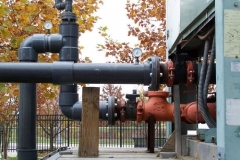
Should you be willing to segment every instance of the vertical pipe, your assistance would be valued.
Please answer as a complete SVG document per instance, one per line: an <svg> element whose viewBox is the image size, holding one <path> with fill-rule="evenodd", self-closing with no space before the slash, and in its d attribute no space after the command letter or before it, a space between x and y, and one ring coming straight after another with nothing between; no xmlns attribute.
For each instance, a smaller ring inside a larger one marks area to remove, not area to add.
<svg viewBox="0 0 240 160"><path fill-rule="evenodd" d="M37 160L36 139L36 84L34 83L21 83L20 86L20 103L19 112L19 128L18 149L18 160Z"/></svg>

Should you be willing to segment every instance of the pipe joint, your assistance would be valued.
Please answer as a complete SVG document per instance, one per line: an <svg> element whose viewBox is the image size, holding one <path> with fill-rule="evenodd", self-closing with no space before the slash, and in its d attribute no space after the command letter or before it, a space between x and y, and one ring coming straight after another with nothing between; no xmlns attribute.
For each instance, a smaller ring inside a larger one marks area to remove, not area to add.
<svg viewBox="0 0 240 160"><path fill-rule="evenodd" d="M38 57L38 53L43 53L47 52L58 53L62 47L63 45L63 37L59 34L36 34L34 35L29 37L24 40L21 45L18 53L19 61L37 61Z"/></svg>
<svg viewBox="0 0 240 160"><path fill-rule="evenodd" d="M54 85L55 84L73 84L73 66L74 62L53 62L52 75Z"/></svg>

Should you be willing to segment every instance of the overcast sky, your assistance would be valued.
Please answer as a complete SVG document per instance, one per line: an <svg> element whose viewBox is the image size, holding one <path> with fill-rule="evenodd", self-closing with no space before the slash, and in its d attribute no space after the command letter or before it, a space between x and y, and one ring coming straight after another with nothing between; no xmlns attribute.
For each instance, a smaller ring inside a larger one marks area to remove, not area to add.
<svg viewBox="0 0 240 160"><path fill-rule="evenodd" d="M99 35L98 32L98 28L102 26L102 27L107 26L108 29L107 32L113 39L118 41L121 42L130 42L133 47L137 42L136 38L132 37L132 38L127 36L128 30L128 29L127 25L133 23L128 18L126 14L127 14L127 12L125 8L126 2L128 0L104 0L104 5L100 6L99 5L100 9L96 13L100 18L94 26L93 31L82 34L80 38L79 38L81 47L82 46L84 46L84 49L82 51L82 58L86 57L86 56L91 58L93 64L94 63L104 63L108 61L109 59L105 57L105 53L97 51L97 44L104 44L104 38ZM132 90L138 88L138 85L121 85L123 89L122 93L126 94L127 93L132 93ZM87 85L90 86L102 87L102 85ZM135 0L130 0L133 1L137 1Z"/></svg>
<svg viewBox="0 0 240 160"><path fill-rule="evenodd" d="M93 63L103 63L109 60L105 57L105 53L97 51L97 44L104 44L104 37L101 37L98 33L98 28L102 26L102 27L107 26L107 32L113 39L118 41L121 42L129 42L134 46L137 42L136 38L127 36L128 30L128 29L127 25L131 23L131 22L132 21L127 18L127 12L125 8L126 2L128 0L104 0L104 5L99 5L100 9L96 13L100 18L94 26L93 31L90 32L88 31L80 36L79 41L80 39L80 45L85 47L82 51L82 58L87 57L85 56L90 57Z"/></svg>

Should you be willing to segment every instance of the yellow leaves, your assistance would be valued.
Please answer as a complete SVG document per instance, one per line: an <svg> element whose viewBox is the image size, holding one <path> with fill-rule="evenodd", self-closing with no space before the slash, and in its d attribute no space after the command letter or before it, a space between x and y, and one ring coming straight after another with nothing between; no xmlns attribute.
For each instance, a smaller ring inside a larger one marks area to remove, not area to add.
<svg viewBox="0 0 240 160"><path fill-rule="evenodd" d="M31 31L35 30L35 27L33 26L28 26L23 29L28 32L33 32Z"/></svg>
<svg viewBox="0 0 240 160"><path fill-rule="evenodd" d="M91 4L93 3L93 0L88 0L88 3Z"/></svg>
<svg viewBox="0 0 240 160"><path fill-rule="evenodd" d="M1 29L1 34L3 37L4 38L9 38L11 34L9 30L6 28L2 30Z"/></svg>
<svg viewBox="0 0 240 160"><path fill-rule="evenodd" d="M92 62L89 57L85 57L84 61L85 59L85 63L91 63Z"/></svg>
<svg viewBox="0 0 240 160"><path fill-rule="evenodd" d="M20 0L21 3L26 4L27 2L27 0Z"/></svg>
<svg viewBox="0 0 240 160"><path fill-rule="evenodd" d="M102 33L102 34L100 35L104 37L108 35L106 33Z"/></svg>
<svg viewBox="0 0 240 160"><path fill-rule="evenodd" d="M84 20L88 17L87 16L85 13L81 15Z"/></svg>

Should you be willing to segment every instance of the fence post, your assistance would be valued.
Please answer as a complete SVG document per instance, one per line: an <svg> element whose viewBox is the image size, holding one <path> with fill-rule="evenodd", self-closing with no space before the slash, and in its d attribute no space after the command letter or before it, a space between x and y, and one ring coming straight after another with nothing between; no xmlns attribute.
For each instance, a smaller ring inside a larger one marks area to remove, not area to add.
<svg viewBox="0 0 240 160"><path fill-rule="evenodd" d="M70 121L71 120L67 119L68 123L67 131L68 143L68 147L70 147ZM74 136L74 138L75 138L75 137Z"/></svg>
<svg viewBox="0 0 240 160"><path fill-rule="evenodd" d="M122 148L122 122L120 122L120 148Z"/></svg>

